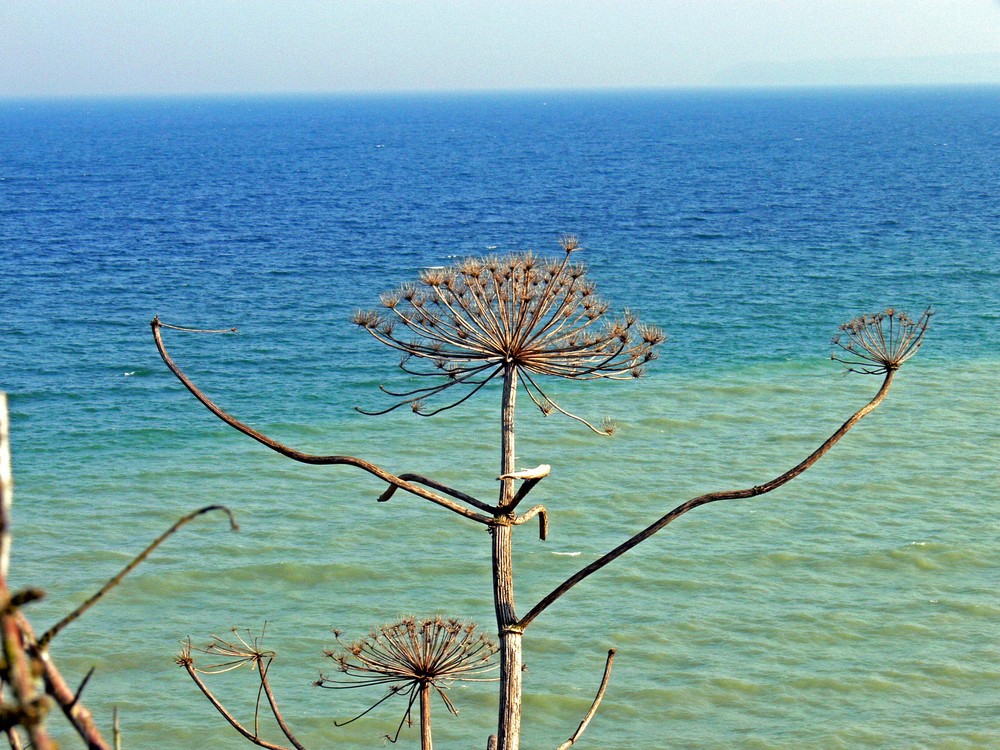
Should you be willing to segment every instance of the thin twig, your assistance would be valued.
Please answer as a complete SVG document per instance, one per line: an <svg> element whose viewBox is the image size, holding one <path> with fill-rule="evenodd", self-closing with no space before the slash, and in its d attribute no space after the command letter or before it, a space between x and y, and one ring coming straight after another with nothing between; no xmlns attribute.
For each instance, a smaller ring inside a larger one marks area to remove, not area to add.
<svg viewBox="0 0 1000 750"><path fill-rule="evenodd" d="M235 326L227 329L202 329L187 327L175 326L160 322L161 327L183 332L202 333L215 333L224 334L231 333L235 334L239 332Z"/></svg>
<svg viewBox="0 0 1000 750"><path fill-rule="evenodd" d="M590 708L584 718L579 725L577 729L569 739L557 748L557 750L566 750L576 742L585 730L595 714L602 700L609 681L614 657L616 653L616 649L612 648L608 652L606 663L602 679L599 688Z"/></svg>
<svg viewBox="0 0 1000 750"><path fill-rule="evenodd" d="M422 484L437 490L489 513L496 513L498 509L494 506L479 500L468 494L450 487L442 483L415 473L402 473L398 478L405 481ZM398 488L398 485L391 485L377 498L377 502L386 502L392 497Z"/></svg>
<svg viewBox="0 0 1000 750"><path fill-rule="evenodd" d="M92 666L85 676L74 694L72 704L74 705L78 703L83 691L89 682L97 668Z"/></svg>
<svg viewBox="0 0 1000 750"><path fill-rule="evenodd" d="M265 741L244 727L222 704L209 689L196 673L192 659L188 658L180 663L195 683L210 702L232 727L253 744L272 750L289 750L289 748Z"/></svg>
<svg viewBox="0 0 1000 750"><path fill-rule="evenodd" d="M281 731L297 750L307 750L296 738L293 734L285 721L283 716L279 709L271 689L267 676L271 660L269 660L266 665L261 665L258 670L260 681L271 709L273 715Z"/></svg>
<svg viewBox="0 0 1000 750"><path fill-rule="evenodd" d="M39 648L44 650L54 637L64 628L78 618L116 586L133 570L139 565L160 545L182 527L195 518L203 514L217 510L221 511L228 515L232 530L237 531L239 528L230 510L223 505L210 505L197 510L183 517L176 522L166 531L158 537L116 575L112 578L96 593L45 632L38 641Z"/></svg>
<svg viewBox="0 0 1000 750"><path fill-rule="evenodd" d="M817 449L796 466L768 482L750 488L710 493L693 498L678 506L645 529L568 578L542 599L517 623L520 628L525 628L548 607L578 583L604 567L687 512L702 505L718 501L756 497L776 489L801 474L814 464L860 420L882 403L889 389L896 370L887 370L881 387L873 399L853 415Z"/></svg>

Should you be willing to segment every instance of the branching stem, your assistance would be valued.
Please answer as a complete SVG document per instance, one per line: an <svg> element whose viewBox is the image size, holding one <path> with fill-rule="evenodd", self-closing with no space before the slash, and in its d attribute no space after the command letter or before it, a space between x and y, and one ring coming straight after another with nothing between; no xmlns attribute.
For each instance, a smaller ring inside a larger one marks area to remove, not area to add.
<svg viewBox="0 0 1000 750"><path fill-rule="evenodd" d="M188 660L181 663L191 678L209 701L234 729L252 743L268 750L289 750L289 748L269 742L260 738L256 733L250 731L241 724L224 706L201 679L195 669L192 661ZM301 749L301 744L295 746Z"/></svg>
<svg viewBox="0 0 1000 750"><path fill-rule="evenodd" d="M491 523L491 518L468 509L442 496L406 481L367 461L352 456L330 455L322 456L305 453L289 447L271 438L241 422L224 411L196 387L192 382L171 359L163 343L159 329L166 325L154 318L151 323L155 344L165 364L184 386L211 412L226 424L276 452L298 462L313 465L349 465L363 470L377 477L383 481L485 525Z"/></svg>
<svg viewBox="0 0 1000 750"><path fill-rule="evenodd" d="M683 503L637 534L582 569L562 583L535 605L518 623L524 629L546 609L574 586L656 533L685 513L702 505L723 500L742 499L754 497L770 492L795 478L814 464L859 421L878 406L885 398L895 374L896 370L887 370L881 387L873 399L853 415L818 448L799 464L764 484L744 489L714 492L698 496Z"/></svg>

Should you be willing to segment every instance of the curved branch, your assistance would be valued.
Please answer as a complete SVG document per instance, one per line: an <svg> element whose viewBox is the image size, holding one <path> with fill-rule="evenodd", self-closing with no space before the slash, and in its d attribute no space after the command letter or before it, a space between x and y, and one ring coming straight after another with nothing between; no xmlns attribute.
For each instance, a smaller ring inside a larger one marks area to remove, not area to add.
<svg viewBox="0 0 1000 750"><path fill-rule="evenodd" d="M609 680L616 649L612 648L608 652L606 663L602 679L597 693L590 708L584 718L579 725L577 729L569 739L558 747L557 750L566 750L572 746L579 738L585 730L596 713L605 693Z"/></svg>
<svg viewBox="0 0 1000 750"><path fill-rule="evenodd" d="M492 514L498 512L497 508L461 491L452 488L442 483L414 473L404 473L399 475L399 479L409 482L414 482L425 485L442 492ZM397 485L391 485L377 498L377 502L386 502L393 496L397 489Z"/></svg>
<svg viewBox="0 0 1000 750"><path fill-rule="evenodd" d="M525 386L525 390L531 393L529 385L535 389L542 398L545 405L572 419L581 423L597 434L607 436L608 434L607 430L603 430L596 427L587 420L562 408L552 399L547 395L527 372L524 368L518 368L517 372L520 380ZM537 399L532 396L532 400L537 404L539 403Z"/></svg>
<svg viewBox="0 0 1000 750"><path fill-rule="evenodd" d="M604 567L631 549L655 534L681 515L702 505L723 500L742 499L754 497L770 492L795 478L814 464L859 421L878 406L885 398L897 370L888 370L881 387L873 399L853 415L818 448L799 464L764 484L744 489L714 492L695 497L678 506L649 526L620 545L588 565L566 580L541 600L517 623L522 630L559 598L578 583Z"/></svg>
<svg viewBox="0 0 1000 750"><path fill-rule="evenodd" d="M493 520L423 488L405 481L374 464L356 457L335 455L321 456L309 454L293 449L270 438L236 419L220 408L195 386L193 382L182 372L169 356L162 341L159 329L165 325L159 321L157 316L151 322L154 340L161 357L167 366L183 385L212 413L226 424L276 452L298 462L313 465L350 465L372 474L383 481L459 514L483 524L488 524Z"/></svg>
<svg viewBox="0 0 1000 750"><path fill-rule="evenodd" d="M551 468L549 464L542 464L535 468L503 475L497 478L501 481L508 479L520 479L524 480L509 504L505 506L505 510L512 513L517 506L526 496L536 484L549 475Z"/></svg>
<svg viewBox="0 0 1000 750"><path fill-rule="evenodd" d="M209 701L234 729L252 743L268 750L289 750L288 748L263 740L243 726L222 704L209 689L197 674L191 660L188 658L180 662L192 679Z"/></svg>
<svg viewBox="0 0 1000 750"><path fill-rule="evenodd" d="M510 523L513 525L519 525L524 523L537 515L539 516L539 538L543 541L547 540L548 530L548 516L546 508L542 505L536 505L523 514L514 518Z"/></svg>
<svg viewBox="0 0 1000 750"><path fill-rule="evenodd" d="M182 527L195 518L203 514L216 510L220 510L228 515L232 530L237 531L239 528L230 510L224 506L218 505L212 505L204 507L186 515L173 524L170 528L158 537L116 575L107 582L100 590L46 631L38 641L38 648L44 650L52 639L64 628L78 618L116 586L133 570L139 565L159 546Z"/></svg>

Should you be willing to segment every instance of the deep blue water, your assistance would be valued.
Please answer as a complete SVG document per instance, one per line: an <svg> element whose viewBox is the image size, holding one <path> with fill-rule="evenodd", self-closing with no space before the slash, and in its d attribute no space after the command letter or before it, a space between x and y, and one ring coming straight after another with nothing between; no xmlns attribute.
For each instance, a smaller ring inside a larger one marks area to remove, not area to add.
<svg viewBox="0 0 1000 750"><path fill-rule="evenodd" d="M663 327L671 337L648 379L632 387L554 385L576 411L607 411L622 421L622 433L605 444L567 424L525 416L523 460L558 464L601 497L596 520L577 508L578 485L556 484L581 527L549 556L527 541L526 600L544 593L558 570L597 554L656 515L644 475L666 472L668 500L773 473L800 458L867 398L873 384L843 377L827 357L837 324L888 305L937 310L926 347L900 375L895 394L801 491L720 527L700 520L673 532L681 548L645 547L581 600L538 625L537 683L528 685L526 743L554 747L575 728L599 673L602 648L622 643L617 686L588 735L592 747L989 748L999 732L996 493L1000 447L995 396L1000 385L1000 89L559 94L250 100L10 101L0 103L0 389L10 392L17 494L14 581L50 590L36 616L50 619L90 591L181 512L208 502L228 502L246 521L238 543L206 527L178 540L64 638L69 671L100 663L92 696L99 716L123 704L126 747L239 747L170 662L177 638L268 621L312 680L330 625L361 631L401 613L453 606L489 625L487 544L413 503L373 507L378 485L363 478L288 466L221 428L170 378L151 344L148 321L241 329L240 337L173 337L174 353L212 395L243 418L309 450L362 454L397 471L434 470L491 492L495 466L495 395L433 419L360 417L351 407L385 405L375 385L393 380L393 358L349 324L351 313L420 271L468 255L530 248L549 254L562 233L577 234L601 293ZM336 731L322 719L349 714L305 689L300 718L317 742L377 742L394 718ZM456 720L435 722L443 747L481 745L492 719L488 688ZM177 737L160 695L190 716ZM650 594L633 608L614 594L624 586ZM474 555L467 569L440 551L452 548ZM950 602L950 616L923 611L928 602Z"/></svg>

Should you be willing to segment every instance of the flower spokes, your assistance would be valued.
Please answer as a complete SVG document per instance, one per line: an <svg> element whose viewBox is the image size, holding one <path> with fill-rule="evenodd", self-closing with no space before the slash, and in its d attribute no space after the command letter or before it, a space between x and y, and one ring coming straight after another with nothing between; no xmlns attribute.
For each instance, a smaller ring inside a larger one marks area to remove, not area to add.
<svg viewBox="0 0 1000 750"><path fill-rule="evenodd" d="M356 720L395 695L406 695L407 707L394 737L386 737L395 743L403 724L412 724L412 708L422 689L434 688L451 713L457 714L457 709L444 691L455 681L479 681L496 679L481 676L499 668L493 660L498 648L487 636L477 633L475 625L438 617L425 620L409 618L374 629L365 638L349 643L342 642L340 631L333 631L342 651L326 651L344 678L338 679L321 674L316 686L332 689L344 689L381 685L388 685L387 693L375 703L351 719L336 724L340 726Z"/></svg>
<svg viewBox="0 0 1000 750"><path fill-rule="evenodd" d="M210 643L202 647L193 647L189 640L182 643L182 650L177 659L179 664L192 663L191 651L196 651L214 657L220 657L222 661L202 667L197 667L196 671L206 674L220 674L237 669L248 664L252 670L260 668L275 657L275 652L263 649L262 645L266 626L266 622L259 637L255 636L248 628L245 639L234 626L231 630L236 640L228 640L212 634Z"/></svg>
<svg viewBox="0 0 1000 750"><path fill-rule="evenodd" d="M883 374L897 369L906 361L915 355L922 344L933 311L929 308L915 321L904 312L891 307L882 312L860 316L840 326L841 333L832 340L841 351L833 354L831 358L846 365L848 371L864 374Z"/></svg>
<svg viewBox="0 0 1000 750"><path fill-rule="evenodd" d="M459 405L503 371L513 370L524 383L526 376L548 376L579 380L602 379L631 379L643 375L643 365L658 357L654 349L666 339L661 329L639 323L638 316L627 310L614 319L606 317L611 305L598 296L583 264L570 262L570 255L581 248L575 236L559 240L565 254L561 259L545 259L528 252L482 258L465 258L450 266L424 269L417 280L381 297L383 310L355 312L354 322L384 344L405 354L400 368L414 376L445 376L447 381L439 385L411 390L383 390L403 400L382 411L358 410L370 415L385 413L406 404L420 404L413 410L425 417ZM460 385L463 395L432 411L422 407L427 399ZM542 393L536 404L551 404L551 400Z"/></svg>

